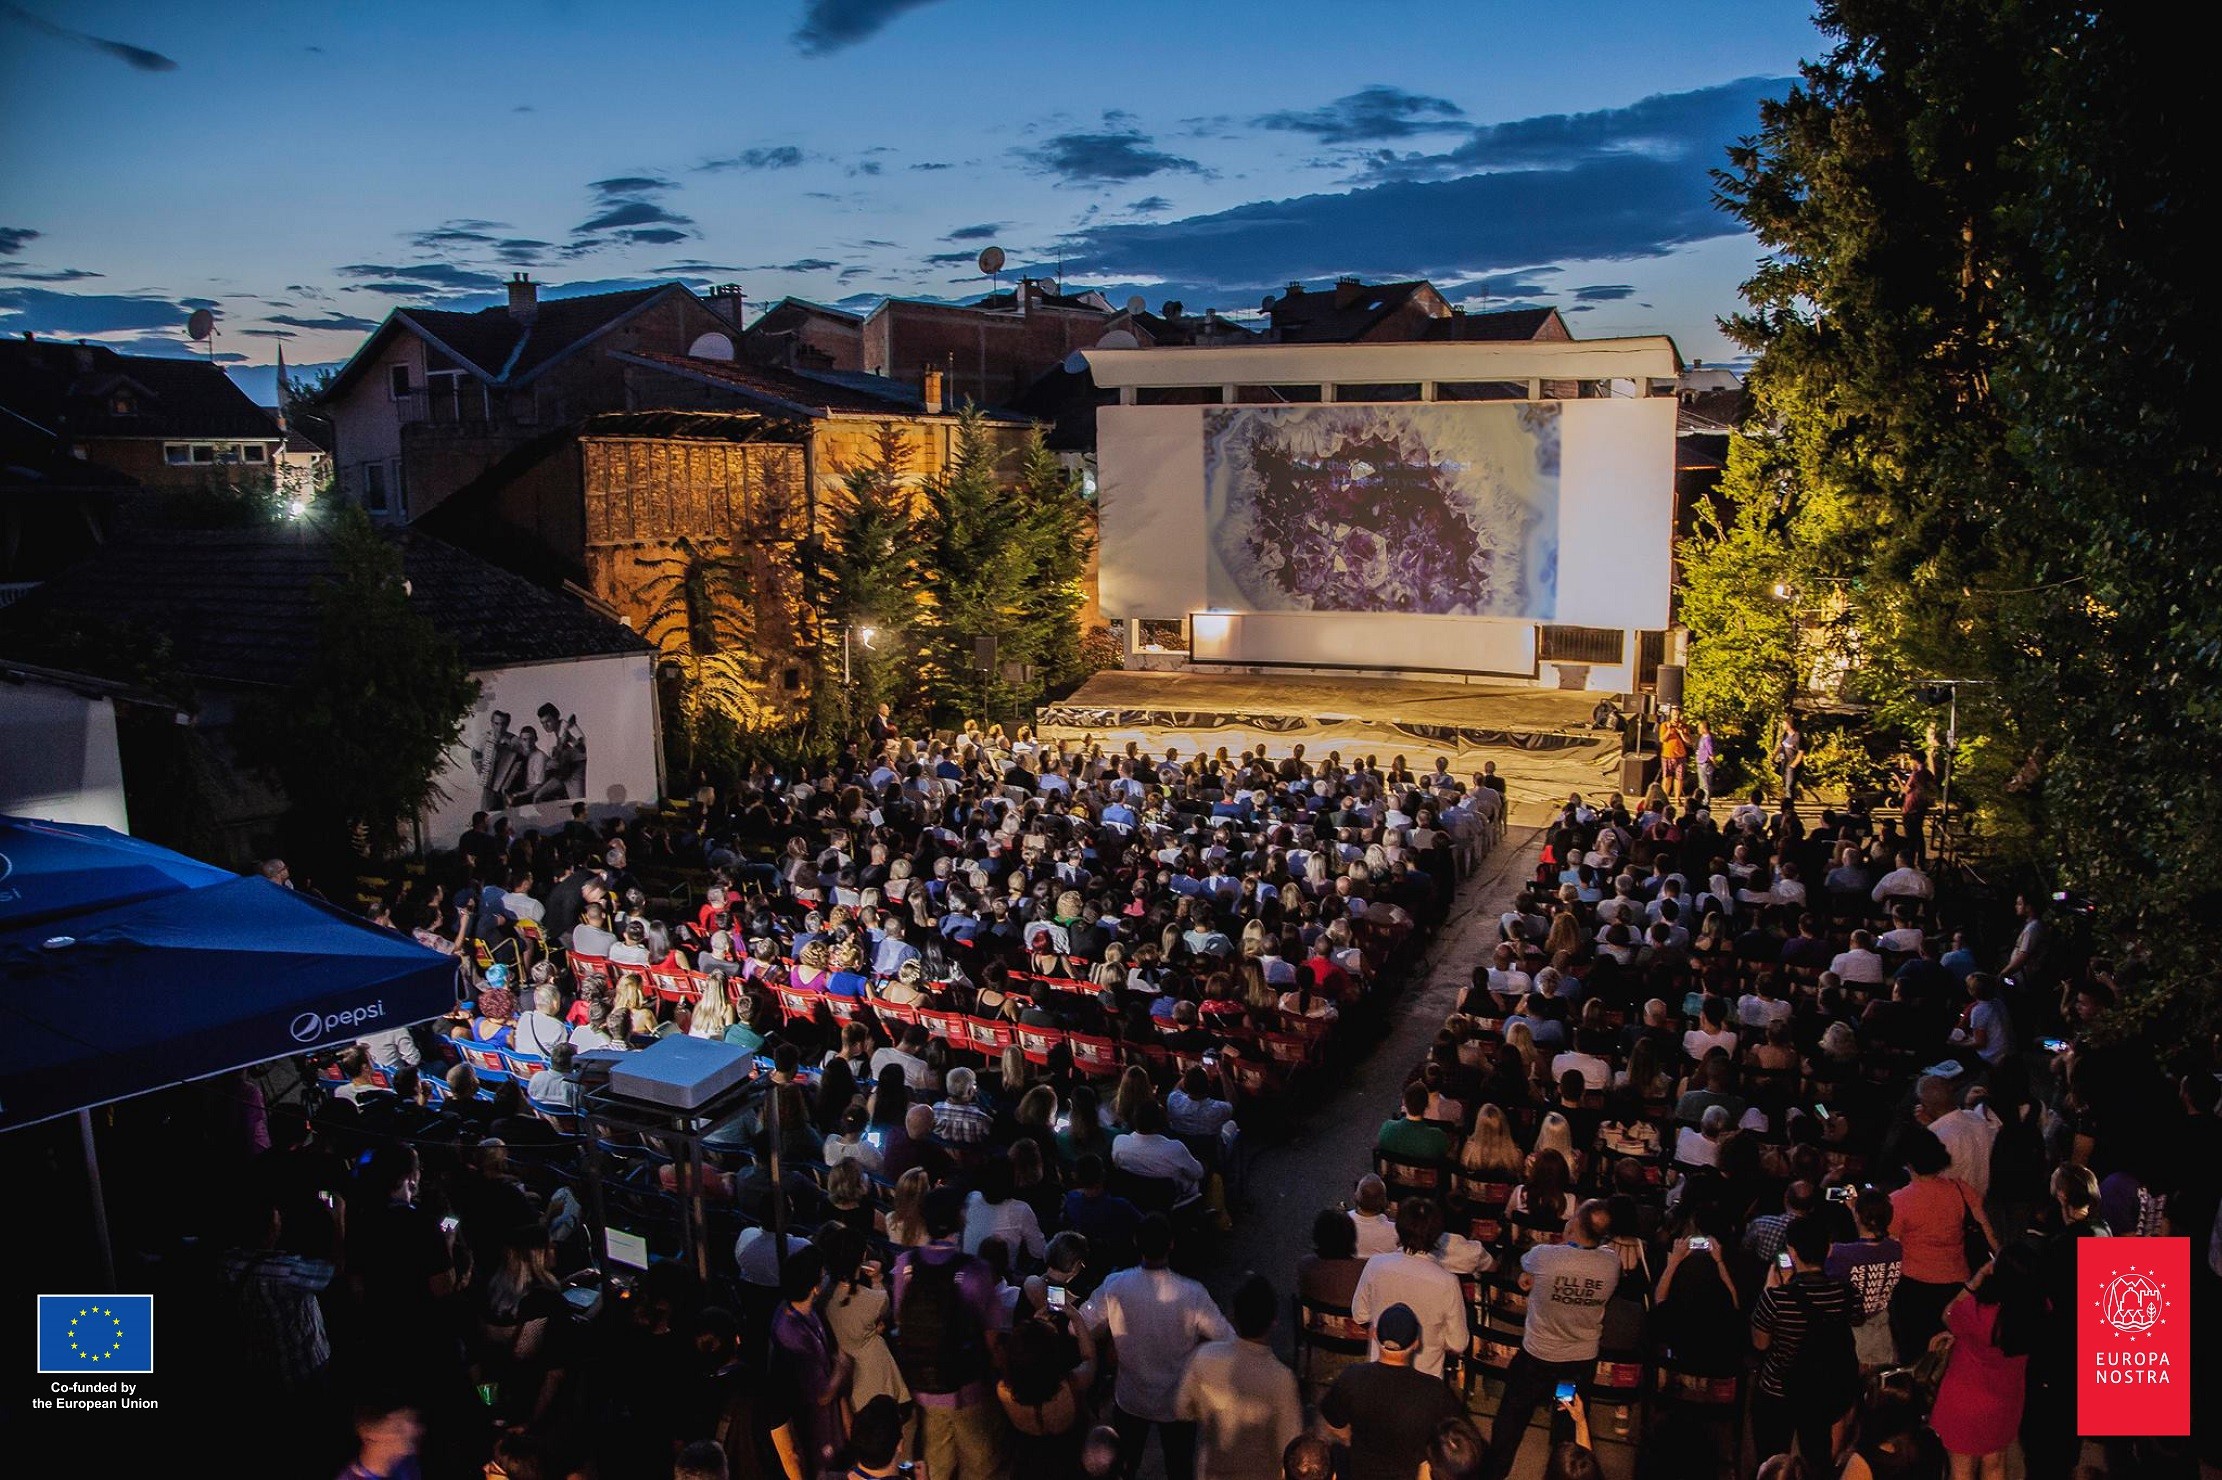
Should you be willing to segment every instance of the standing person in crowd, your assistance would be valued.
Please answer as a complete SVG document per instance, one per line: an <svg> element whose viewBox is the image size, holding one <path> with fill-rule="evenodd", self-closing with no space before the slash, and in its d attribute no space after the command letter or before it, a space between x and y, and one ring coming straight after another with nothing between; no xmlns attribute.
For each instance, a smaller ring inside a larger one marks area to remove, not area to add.
<svg viewBox="0 0 2222 1480"><path fill-rule="evenodd" d="M1169 1269L1174 1234L1170 1220L1159 1212L1144 1216L1133 1237L1140 1265L1111 1275L1088 1299L1079 1313L1100 1345L1107 1341L1116 1373L1112 1422L1120 1441L1120 1474L1130 1480L1139 1469L1152 1428L1157 1431L1167 1480L1193 1480L1197 1425L1181 1417L1176 1400L1186 1365L1197 1348L1237 1336L1203 1286Z"/></svg>
<svg viewBox="0 0 2222 1480"><path fill-rule="evenodd" d="M1782 780L1782 795L1786 802L1795 802L1804 752L1802 736L1797 728L1794 716L1786 714L1773 751L1773 760Z"/></svg>
<svg viewBox="0 0 2222 1480"><path fill-rule="evenodd" d="M1377 1312L1398 1303L1413 1311L1422 1322L1422 1344L1412 1365L1426 1376L1442 1376L1447 1355L1466 1351L1469 1333L1466 1301L1459 1279L1433 1257L1441 1231L1441 1212L1429 1198L1407 1197L1398 1208L1396 1220L1397 1249L1371 1257L1360 1276L1350 1306L1354 1320L1370 1324Z"/></svg>
<svg viewBox="0 0 2222 1480"><path fill-rule="evenodd" d="M2057 1214L2057 1225L2038 1243L2036 1280L2045 1309L2025 1364L2026 1392L2021 1430L2022 1451L2029 1480L2067 1480L2079 1444L2074 1434L2077 1399L2075 1302L2078 1298L2079 1244L2085 1238L2111 1236L2111 1231L2099 1214L2099 1181L2087 1167L2065 1163L2052 1174L2049 1191Z"/></svg>
<svg viewBox="0 0 2222 1480"><path fill-rule="evenodd" d="M1604 1201L1582 1203L1569 1222L1566 1242L1531 1246L1521 1258L1519 1284L1529 1295L1521 1347L1507 1373L1505 1390L1495 1420L1482 1480L1504 1480L1510 1473L1536 1406L1562 1381L1586 1390L1593 1377L1608 1305L1621 1279L1620 1255L1606 1245L1611 1235L1611 1216Z"/></svg>
<svg viewBox="0 0 2222 1480"><path fill-rule="evenodd" d="M1783 1244L1791 1268L1772 1267L1752 1316L1752 1341L1763 1355L1755 1385L1751 1421L1756 1450L1763 1457L1790 1452L1793 1440L1811 1472L1823 1475L1834 1473L1834 1428L1859 1397L1860 1377L1852 1325L1862 1303L1850 1284L1825 1273L1831 1244L1828 1229L1819 1217L1805 1216L1791 1223Z"/></svg>
<svg viewBox="0 0 2222 1480"><path fill-rule="evenodd" d="M1463 1405L1446 1383L1416 1371L1413 1364L1422 1340L1421 1321L1409 1307L1391 1304L1374 1319L1374 1359L1345 1369L1319 1403L1319 1420L1336 1438L1349 1446L1346 1480L1409 1480L1426 1457L1427 1447L1440 1424L1463 1416Z"/></svg>
<svg viewBox="0 0 2222 1480"><path fill-rule="evenodd" d="M1694 745L1693 760L1702 794L1708 804L1715 795L1715 775L1719 757L1718 741L1708 721L1700 720Z"/></svg>
<svg viewBox="0 0 2222 1480"><path fill-rule="evenodd" d="M1235 1291L1228 1305L1236 1336L1198 1347L1188 1363L1174 1402L1178 1417L1197 1426L1197 1480L1276 1480L1281 1452L1303 1431L1303 1407L1295 1376L1270 1348L1270 1337L1280 1303L1270 1283L1253 1272Z"/></svg>
<svg viewBox="0 0 2222 1480"><path fill-rule="evenodd" d="M1950 1156L1942 1142L1924 1126L1909 1129L1900 1148L1910 1182L1892 1194L1893 1229L1903 1250L1902 1275L1891 1297L1890 1322L1898 1353L1902 1359L1919 1353L1942 1326L1944 1308L1970 1278L1969 1248L1978 1235L1986 1249L1995 1249L1997 1241L1978 1200L1969 1188L1949 1176Z"/></svg>
<svg viewBox="0 0 2222 1480"><path fill-rule="evenodd" d="M1950 1458L1952 1480L2006 1480L2008 1452L2021 1426L2028 1359L2045 1313L2036 1249L2025 1241L2008 1245L1970 1281L1945 1310L1945 1330L1933 1343L1950 1336L1949 1353L1931 1423Z"/></svg>
<svg viewBox="0 0 2222 1480"><path fill-rule="evenodd" d="M954 1187L940 1186L925 1194L921 1212L928 1243L903 1255L896 1265L893 1290L896 1360L920 1410L923 1456L932 1480L1006 1480L1004 1424L991 1381L995 1348L1006 1321L998 1281L989 1266L958 1246L965 1220L963 1194Z"/></svg>
<svg viewBox="0 0 2222 1480"><path fill-rule="evenodd" d="M1900 1241L1890 1236L1895 1211L1889 1196L1877 1188L1861 1188L1850 1204L1856 1232L1855 1238L1832 1245L1824 1269L1829 1278L1847 1281L1859 1296L1859 1309L1855 1319L1855 1346L1862 1370L1870 1372L1897 1365L1899 1359L1889 1321L1890 1300L1902 1273L1903 1259Z"/></svg>

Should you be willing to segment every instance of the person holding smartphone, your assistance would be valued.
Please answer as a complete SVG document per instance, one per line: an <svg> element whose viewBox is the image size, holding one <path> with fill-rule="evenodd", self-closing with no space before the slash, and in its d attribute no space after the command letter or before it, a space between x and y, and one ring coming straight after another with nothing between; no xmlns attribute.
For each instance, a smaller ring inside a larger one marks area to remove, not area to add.
<svg viewBox="0 0 2222 1480"><path fill-rule="evenodd" d="M1521 1347L1507 1374L1505 1392L1493 1425L1492 1441L1482 1469L1482 1480L1505 1480L1512 1470L1535 1408L1552 1395L1561 1382L1587 1383L1595 1368L1607 1309L1623 1273L1618 1253L1608 1245L1611 1229L1609 1209L1603 1200L1591 1200L1578 1207L1563 1243L1535 1245L1522 1256L1519 1284L1530 1294Z"/></svg>
<svg viewBox="0 0 2222 1480"><path fill-rule="evenodd" d="M1859 1365L1853 1329L1863 1304L1851 1284L1826 1273L1831 1238L1823 1218L1807 1215L1790 1224L1780 1261L1770 1269L1752 1318L1752 1341L1762 1358L1755 1385L1751 1420L1757 1452L1762 1459L1789 1451L1794 1440L1809 1468L1825 1474L1833 1469L1833 1427L1860 1395Z"/></svg>

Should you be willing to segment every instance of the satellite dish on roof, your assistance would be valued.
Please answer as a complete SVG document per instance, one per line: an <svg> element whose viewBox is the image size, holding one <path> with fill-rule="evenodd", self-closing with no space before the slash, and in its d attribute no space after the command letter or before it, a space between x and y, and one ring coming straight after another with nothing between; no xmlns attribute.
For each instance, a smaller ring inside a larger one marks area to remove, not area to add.
<svg viewBox="0 0 2222 1480"><path fill-rule="evenodd" d="M981 251L977 260L980 272L984 275L992 275L1000 272L1006 261L1004 250L997 246L991 245Z"/></svg>
<svg viewBox="0 0 2222 1480"><path fill-rule="evenodd" d="M214 314L207 308L194 310L188 319L187 330L189 337L195 341L208 341L214 332L215 320Z"/></svg>
<svg viewBox="0 0 2222 1480"><path fill-rule="evenodd" d="M1133 294L1126 301L1125 308L1128 313L1138 315L1146 312L1146 300L1141 294Z"/></svg>
<svg viewBox="0 0 2222 1480"><path fill-rule="evenodd" d="M735 345L731 337L723 333L712 331L699 336L689 345L688 357L723 361L733 361L737 358Z"/></svg>
<svg viewBox="0 0 2222 1480"><path fill-rule="evenodd" d="M1270 313L1279 301L1278 296L1268 293L1262 299L1260 305L1261 310Z"/></svg>
<svg viewBox="0 0 2222 1480"><path fill-rule="evenodd" d="M1087 364L1083 351L1075 350L1066 357L1062 364L1063 369L1067 374L1076 375L1086 372Z"/></svg>
<svg viewBox="0 0 2222 1480"><path fill-rule="evenodd" d="M1135 349L1140 347L1139 339L1133 333L1122 329L1109 332L1102 336L1095 347L1099 349L1110 350Z"/></svg>

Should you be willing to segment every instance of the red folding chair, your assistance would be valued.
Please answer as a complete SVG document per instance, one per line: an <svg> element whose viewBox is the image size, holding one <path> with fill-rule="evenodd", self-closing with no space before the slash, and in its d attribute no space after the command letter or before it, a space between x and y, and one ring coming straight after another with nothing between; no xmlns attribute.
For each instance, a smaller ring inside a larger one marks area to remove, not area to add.
<svg viewBox="0 0 2222 1480"><path fill-rule="evenodd" d="M690 972L684 968L670 965L658 965L647 968L648 979L657 996L674 1005L692 1000L699 995L699 987Z"/></svg>
<svg viewBox="0 0 2222 1480"><path fill-rule="evenodd" d="M815 1022L818 1005L823 999L822 993L788 984L775 989L781 1007L783 1022Z"/></svg>
<svg viewBox="0 0 2222 1480"><path fill-rule="evenodd" d="M827 1009L836 1022L843 1025L859 1020L863 1017L868 1005L863 999L826 994L824 1000Z"/></svg>
<svg viewBox="0 0 2222 1480"><path fill-rule="evenodd" d="M906 1026L919 1024L921 1010L914 1004L897 1003L885 1000L876 1000L872 1005L882 1023L895 1022Z"/></svg>
<svg viewBox="0 0 2222 1480"><path fill-rule="evenodd" d="M952 1051L962 1051L968 1047L967 1019L963 1014L951 1011L919 1007L916 1011L917 1021L933 1036L943 1039Z"/></svg>
<svg viewBox="0 0 2222 1480"><path fill-rule="evenodd" d="M574 952L567 957L572 972L582 994L591 992L605 997L614 991L614 980L609 962L606 957L590 956Z"/></svg>
<svg viewBox="0 0 2222 1480"><path fill-rule="evenodd" d="M964 1017L967 1047L988 1059L998 1058L1002 1052L1016 1042L1012 1025L997 1019Z"/></svg>
<svg viewBox="0 0 2222 1480"><path fill-rule="evenodd" d="M1290 1070L1309 1065L1312 1057L1309 1043L1301 1036L1261 1031L1258 1037L1260 1047L1270 1060L1285 1069Z"/></svg>
<svg viewBox="0 0 2222 1480"><path fill-rule="evenodd" d="M1063 1030L1034 1027L1018 1024L1012 1030L1026 1062L1046 1068L1053 1050L1067 1040Z"/></svg>
<svg viewBox="0 0 2222 1480"><path fill-rule="evenodd" d="M1108 1037L1069 1033L1064 1038L1071 1051L1075 1072L1090 1078L1116 1077L1122 1070L1118 1042Z"/></svg>

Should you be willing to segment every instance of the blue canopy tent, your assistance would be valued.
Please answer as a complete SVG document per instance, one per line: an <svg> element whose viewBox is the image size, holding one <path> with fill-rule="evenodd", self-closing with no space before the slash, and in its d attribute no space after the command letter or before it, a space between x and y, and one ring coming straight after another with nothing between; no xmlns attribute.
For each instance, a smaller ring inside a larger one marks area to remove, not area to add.
<svg viewBox="0 0 2222 1480"><path fill-rule="evenodd" d="M107 830L0 816L0 1133L77 1112L91 1165L91 1107L441 1016L457 1002L457 960L259 877L239 877Z"/></svg>

